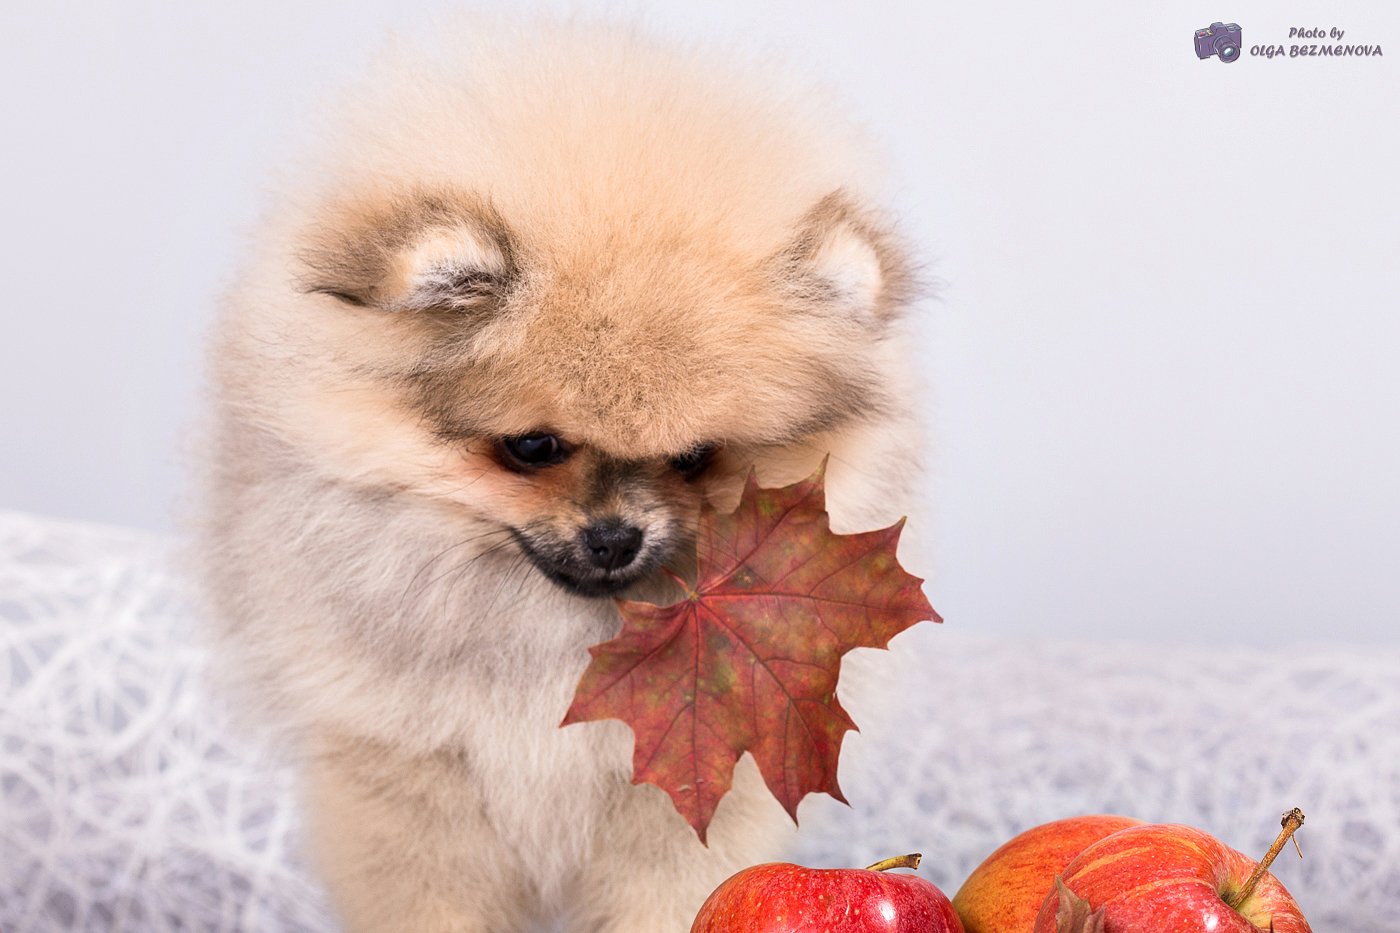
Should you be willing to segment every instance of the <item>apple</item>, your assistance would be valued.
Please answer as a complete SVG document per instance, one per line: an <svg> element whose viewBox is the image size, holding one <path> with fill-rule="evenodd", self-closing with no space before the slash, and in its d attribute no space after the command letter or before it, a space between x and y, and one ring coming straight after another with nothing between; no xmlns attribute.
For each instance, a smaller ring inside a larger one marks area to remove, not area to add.
<svg viewBox="0 0 1400 933"><path fill-rule="evenodd" d="M918 855L889 859L866 869L813 869L788 863L767 863L744 869L721 884L707 899L695 919L690 933L926 933L965 933L949 899L932 883L915 875L893 873L884 869L896 867L917 867Z"/></svg>
<svg viewBox="0 0 1400 933"><path fill-rule="evenodd" d="M967 933L1030 933L1047 892L1051 891L1055 877L1085 848L1114 833L1143 822L1132 818L1108 815L1086 815L1046 823L1023 832L1001 846L978 866L959 889L952 901Z"/></svg>
<svg viewBox="0 0 1400 933"><path fill-rule="evenodd" d="M1062 933L1101 929L1109 933L1311 933L1310 927L1287 890L1267 871L1256 872L1256 862L1197 829L1177 824L1145 824L1121 830L1089 846L1067 865L1061 875L1063 885L1047 894L1035 922L1034 933ZM1285 829L1261 865L1265 869L1292 832L1285 813ZM1090 914L1102 912L1098 927Z"/></svg>

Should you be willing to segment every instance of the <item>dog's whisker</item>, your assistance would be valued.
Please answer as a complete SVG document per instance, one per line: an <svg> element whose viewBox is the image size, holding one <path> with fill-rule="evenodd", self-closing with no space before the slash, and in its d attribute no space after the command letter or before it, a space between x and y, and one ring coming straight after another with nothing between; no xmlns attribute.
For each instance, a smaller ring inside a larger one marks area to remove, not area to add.
<svg viewBox="0 0 1400 933"><path fill-rule="evenodd" d="M451 576L451 579L443 589L442 602L443 612L449 611L450 599L453 591L473 568L477 562L494 557L508 550L514 543L513 536L492 545L488 548L455 566L437 578L437 581Z"/></svg>
<svg viewBox="0 0 1400 933"><path fill-rule="evenodd" d="M454 550L500 535L507 535L506 541L492 546L468 559L467 564L510 542L509 529L493 529L454 543L424 563L406 587L400 599L398 609L400 613L406 606L408 598L413 592L413 586L432 566ZM414 594L416 598L420 597L452 570L450 569L443 574L429 580Z"/></svg>

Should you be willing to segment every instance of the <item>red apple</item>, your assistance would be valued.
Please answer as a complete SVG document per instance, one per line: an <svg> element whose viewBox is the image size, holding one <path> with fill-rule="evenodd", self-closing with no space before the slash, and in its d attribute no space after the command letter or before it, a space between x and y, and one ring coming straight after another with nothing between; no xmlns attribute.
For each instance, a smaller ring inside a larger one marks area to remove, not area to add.
<svg viewBox="0 0 1400 933"><path fill-rule="evenodd" d="M1039 910L1057 875L1081 852L1090 845L1122 829L1141 824L1140 820L1112 815L1088 815L1054 821L1029 829L1002 845L976 868L955 895L952 902L963 923L966 933L1031 933Z"/></svg>
<svg viewBox="0 0 1400 933"><path fill-rule="evenodd" d="M918 876L877 870L883 863L868 869L812 869L788 863L766 863L740 871L718 887L705 902L692 925L691 933L922 933L963 933L963 928L948 898L933 884ZM916 867L916 855L907 864L898 859L888 861Z"/></svg>
<svg viewBox="0 0 1400 933"><path fill-rule="evenodd" d="M1051 891L1045 899L1035 923L1034 933L1058 933L1057 914L1062 902L1083 898L1089 910L1102 910L1103 930L1113 933L1312 933L1294 899L1272 875L1265 873L1252 892L1236 905L1230 905L1254 872L1256 862L1197 829L1177 824L1151 824L1124 829L1084 849L1060 874L1069 894ZM1287 835L1281 835L1269 857L1276 853ZM1077 923L1073 929L1094 929Z"/></svg>

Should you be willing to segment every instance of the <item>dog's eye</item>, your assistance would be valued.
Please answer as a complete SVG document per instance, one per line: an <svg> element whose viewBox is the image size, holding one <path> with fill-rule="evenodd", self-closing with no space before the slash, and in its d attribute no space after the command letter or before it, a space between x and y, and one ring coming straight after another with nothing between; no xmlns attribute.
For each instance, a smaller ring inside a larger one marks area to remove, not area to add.
<svg viewBox="0 0 1400 933"><path fill-rule="evenodd" d="M567 458L571 450L567 444L555 435L541 433L531 433L523 436L504 438L500 441L500 445L512 460L522 465L538 467L558 463Z"/></svg>
<svg viewBox="0 0 1400 933"><path fill-rule="evenodd" d="M671 467L677 471L688 476L698 475L703 469L709 465L718 449L718 444L708 444L695 447L684 455L674 458L670 462Z"/></svg>

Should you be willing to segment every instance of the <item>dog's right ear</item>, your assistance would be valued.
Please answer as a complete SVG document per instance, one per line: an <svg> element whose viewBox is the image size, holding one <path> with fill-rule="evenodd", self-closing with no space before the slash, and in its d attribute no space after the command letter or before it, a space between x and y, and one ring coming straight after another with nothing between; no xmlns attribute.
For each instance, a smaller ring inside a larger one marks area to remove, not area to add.
<svg viewBox="0 0 1400 933"><path fill-rule="evenodd" d="M510 233L493 209L467 199L440 196L395 202L386 208L366 209L342 205L325 213L299 256L303 264L303 291L331 296L344 304L395 313L408 312L480 313L494 308L504 297L517 276Z"/></svg>
<svg viewBox="0 0 1400 933"><path fill-rule="evenodd" d="M837 191L822 199L804 218L801 231L792 246L780 256L779 269L788 291L809 311L847 316L866 326L878 327L891 320L912 296L912 276L905 248L871 211L861 209L845 191Z"/></svg>

